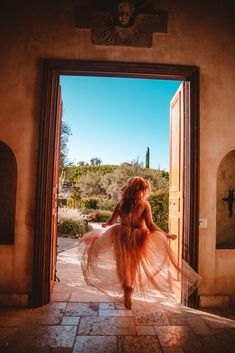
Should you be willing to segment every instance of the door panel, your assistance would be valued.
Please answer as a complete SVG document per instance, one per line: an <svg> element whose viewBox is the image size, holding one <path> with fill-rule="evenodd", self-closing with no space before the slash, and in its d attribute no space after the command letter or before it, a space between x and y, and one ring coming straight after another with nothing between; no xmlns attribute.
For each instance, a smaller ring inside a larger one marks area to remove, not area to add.
<svg viewBox="0 0 235 353"><path fill-rule="evenodd" d="M62 106L61 91L61 87L59 84L58 88L57 103L56 109L57 109L56 113L57 117L56 119L55 140L55 147L53 167L53 184L52 207L52 211L51 234L51 243L50 266L50 293L52 294L54 284L56 276L56 272L57 250L57 234L58 212L58 202L59 180L59 169L60 147L61 121L62 117Z"/></svg>
<svg viewBox="0 0 235 353"><path fill-rule="evenodd" d="M178 265L180 265L182 256L183 238L183 216L184 212L183 193L184 161L184 83L182 83L175 94L170 104L170 171L169 194L169 232L177 235L177 239L171 242L171 246L176 255ZM179 288L179 292L175 294L181 299L181 291Z"/></svg>

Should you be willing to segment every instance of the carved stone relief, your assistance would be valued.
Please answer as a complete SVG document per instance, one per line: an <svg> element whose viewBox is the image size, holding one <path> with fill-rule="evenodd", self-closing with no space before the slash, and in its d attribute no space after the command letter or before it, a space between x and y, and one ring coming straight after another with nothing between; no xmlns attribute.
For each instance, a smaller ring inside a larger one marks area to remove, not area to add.
<svg viewBox="0 0 235 353"><path fill-rule="evenodd" d="M110 1L110 5L103 6L104 10L100 10L95 3L88 8L80 7L77 12L76 17L76 26L79 28L91 28L91 39L93 44L98 45L114 45L123 46L146 47L152 47L152 35L154 32L167 33L167 13L164 11L157 11L153 10L153 1L143 1L122 0L118 1Z"/></svg>

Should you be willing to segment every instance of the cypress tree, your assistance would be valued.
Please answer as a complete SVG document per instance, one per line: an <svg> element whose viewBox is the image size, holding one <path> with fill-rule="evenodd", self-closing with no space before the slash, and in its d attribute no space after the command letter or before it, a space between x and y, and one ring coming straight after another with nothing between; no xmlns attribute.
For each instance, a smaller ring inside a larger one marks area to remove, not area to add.
<svg viewBox="0 0 235 353"><path fill-rule="evenodd" d="M147 147L146 158L146 168L150 168L150 151L149 147Z"/></svg>

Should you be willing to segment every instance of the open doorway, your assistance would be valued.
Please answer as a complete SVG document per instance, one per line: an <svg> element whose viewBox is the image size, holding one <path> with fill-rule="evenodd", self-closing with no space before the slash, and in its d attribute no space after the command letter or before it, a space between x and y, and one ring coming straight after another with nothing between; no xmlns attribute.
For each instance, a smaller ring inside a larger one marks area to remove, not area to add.
<svg viewBox="0 0 235 353"><path fill-rule="evenodd" d="M56 267L57 273L57 281L53 291L53 298L64 300L68 298L77 298L79 293L80 299L84 296L91 296L91 288L87 288L82 280L81 267L78 260L78 239L86 232L91 229L101 229L101 223L107 221L111 216L118 199L120 189L132 175L143 177L151 183L151 190L148 199L151 205L154 222L165 232L169 232L169 167L170 125L174 138L173 145L177 145L175 134L178 134L176 114L171 114L170 120L170 107L172 99L181 84L179 80L168 80L80 76L67 76L61 75L60 80L62 103L63 108L61 133L59 187L57 247L58 251ZM175 231L181 240L179 229L171 229ZM174 101L174 111L180 108ZM171 228L173 217L171 207ZM97 300L99 293L92 297ZM171 169L176 162L174 159Z"/></svg>
<svg viewBox="0 0 235 353"><path fill-rule="evenodd" d="M63 74L93 76L123 77L172 79L184 81L182 90L178 93L178 108L172 110L174 116L179 119L179 114L184 107L183 122L180 126L184 126L184 136L180 138L178 152L182 152L181 156L176 157L183 162L182 167L184 172L179 175L183 178L184 186L184 205L183 213L184 222L180 223L183 229L181 243L181 253L191 266L196 269L197 265L197 233L197 207L198 203L197 184L197 162L198 140L197 132L198 116L198 70L194 67L179 67L138 64L128 64L128 71L127 64L80 62L56 62L47 62L45 70L45 92L43 105L42 132L41 150L39 159L38 202L38 211L36 219L36 233L34 279L32 305L40 305L46 303L50 300L51 291L53 286L55 266L53 264L56 249L52 231L50 217L53 207L52 199L53 195L52 190L56 190L55 171L46 171L45 166L49 167L50 163L55 165L58 152L58 139L60 103L59 76ZM171 208L176 210L175 203L180 195L173 195ZM43 273L38 269L38 261L44 262ZM45 196L41 196L42 188L45 188ZM40 276L42 284L39 289L38 280ZM47 242L50 252L45 246ZM45 140L48 146L45 150ZM173 180L177 181L177 177Z"/></svg>

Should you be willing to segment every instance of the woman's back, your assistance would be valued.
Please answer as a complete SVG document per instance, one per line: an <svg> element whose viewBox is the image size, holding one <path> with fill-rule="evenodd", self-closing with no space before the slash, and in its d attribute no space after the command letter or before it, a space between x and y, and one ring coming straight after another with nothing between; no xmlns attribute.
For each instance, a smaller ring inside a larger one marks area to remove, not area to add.
<svg viewBox="0 0 235 353"><path fill-rule="evenodd" d="M133 227L146 227L145 220L145 214L146 202L142 200L140 200L135 207L128 212L123 211L121 207L120 208L119 214L120 218L120 223L123 225Z"/></svg>

